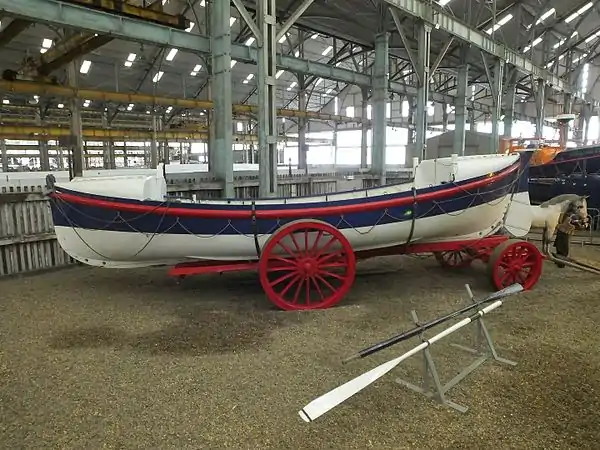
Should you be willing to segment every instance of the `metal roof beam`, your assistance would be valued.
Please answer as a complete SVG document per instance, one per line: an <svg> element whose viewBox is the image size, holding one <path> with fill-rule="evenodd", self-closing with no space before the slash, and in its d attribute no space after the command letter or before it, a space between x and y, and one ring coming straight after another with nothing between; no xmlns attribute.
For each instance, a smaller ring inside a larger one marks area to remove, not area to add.
<svg viewBox="0 0 600 450"><path fill-rule="evenodd" d="M32 22L25 20L17 19L13 19L5 28L0 34L0 46L6 45L9 43L22 32L30 26Z"/></svg>
<svg viewBox="0 0 600 450"><path fill-rule="evenodd" d="M419 0L385 0L388 4L397 8L403 12L432 24L436 28L444 31L494 56L499 58L516 67L519 71L545 81L552 86L555 90L567 92L576 92L575 88L567 83L557 75L553 74L544 68L538 67L518 52L503 45L490 38L486 33L474 29L438 8L427 4Z"/></svg>
<svg viewBox="0 0 600 450"><path fill-rule="evenodd" d="M126 40L173 48L196 54L209 54L211 50L210 38L203 36L175 29L166 26L76 5L55 0L0 0L0 12L28 20L47 23L68 28L77 28ZM346 69L334 67L323 63L277 54L277 67L292 72L309 74L336 81L367 87L371 86L371 76ZM242 62L256 64L258 57L256 48L232 43L232 58ZM452 34L465 32L480 36L481 42L493 44L492 51L498 53L498 48L507 48L492 41L481 33L475 32L449 16L450 21L444 21L443 27L456 26ZM416 87L393 81L388 85L391 92L413 96L418 92ZM455 97L438 93L430 93L430 99L436 102L453 104ZM424 4L417 3L413 0L385 0L392 4L414 4L418 11ZM536 67L520 56L511 58L509 54L507 61L512 64L527 61L526 67ZM484 104L472 105L477 110L487 113L491 112L491 106ZM426 11L433 12L430 7L420 12L424 15Z"/></svg>

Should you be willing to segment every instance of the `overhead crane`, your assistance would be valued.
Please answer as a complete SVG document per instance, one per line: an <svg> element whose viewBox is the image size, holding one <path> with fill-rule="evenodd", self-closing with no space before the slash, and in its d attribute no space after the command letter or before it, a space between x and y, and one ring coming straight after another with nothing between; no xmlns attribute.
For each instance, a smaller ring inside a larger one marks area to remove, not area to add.
<svg viewBox="0 0 600 450"><path fill-rule="evenodd" d="M113 129L89 128L83 127L82 132L82 138L88 141L99 141L120 139L125 140L149 140L156 139L160 141L208 141L208 132L178 129L158 131ZM0 139L17 139L52 140L73 135L69 127L53 127L18 125L1 125L0 130ZM258 136L254 134L233 134L233 143L258 143ZM322 139L306 139L312 144L328 144L330 140ZM282 136L278 139L282 142L296 142L297 138Z"/></svg>
<svg viewBox="0 0 600 450"><path fill-rule="evenodd" d="M170 106L188 109L209 110L214 107L214 102L207 100L188 99L144 94L137 94L81 88L25 81L10 81L0 80L0 92L8 92L27 95L37 95L47 97L72 98L87 99L93 101L110 102L124 104L143 104L155 106ZM370 124L370 120L359 117L352 117L318 112L287 109L281 108L277 110L277 116L292 118L302 118L314 120L333 121L339 123L366 123ZM258 105L243 105L237 104L232 106L234 114L242 116L258 113Z"/></svg>

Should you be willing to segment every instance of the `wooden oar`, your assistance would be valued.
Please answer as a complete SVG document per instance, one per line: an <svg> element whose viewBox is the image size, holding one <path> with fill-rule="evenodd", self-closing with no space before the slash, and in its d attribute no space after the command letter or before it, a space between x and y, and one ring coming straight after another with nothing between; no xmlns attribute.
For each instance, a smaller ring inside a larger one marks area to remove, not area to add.
<svg viewBox="0 0 600 450"><path fill-rule="evenodd" d="M344 364L354 360L363 358L403 341L411 338L421 333L442 323L457 317L484 304L489 303L498 299L521 292L524 288L519 284L514 284L504 289L494 293L488 296L483 299L445 316L433 320L415 328L389 338L374 345L364 349L345 359L341 362Z"/></svg>
<svg viewBox="0 0 600 450"><path fill-rule="evenodd" d="M311 422L329 411L370 385L389 372L405 360L430 346L436 342L451 334L477 319L499 307L503 304L503 300L498 300L493 303L485 307L468 317L458 322L400 356L383 364L380 365L319 397L308 404L299 412L300 417L306 422ZM521 285L515 285L508 287L515 289L504 296L518 292L523 289ZM516 286L522 288L517 290Z"/></svg>

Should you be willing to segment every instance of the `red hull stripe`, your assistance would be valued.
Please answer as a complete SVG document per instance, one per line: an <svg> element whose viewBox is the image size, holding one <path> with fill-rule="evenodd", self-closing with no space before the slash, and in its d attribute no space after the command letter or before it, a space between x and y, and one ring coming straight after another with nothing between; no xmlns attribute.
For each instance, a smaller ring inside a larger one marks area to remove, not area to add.
<svg viewBox="0 0 600 450"><path fill-rule="evenodd" d="M148 213L160 215L214 219L251 219L253 214L250 207L246 210L209 210L198 208L180 208L171 206L149 205L142 202L136 203L125 203L116 201L91 198L62 192L56 192L50 195L67 203L84 205L124 212L130 212L143 214ZM319 207L306 207L295 209L255 210L254 216L258 219L296 219L348 214L368 211L379 210L413 204L414 200L412 196L406 196L397 198L347 205ZM519 162L492 176L459 186L450 187L439 191L420 194L416 195L416 202L422 202L447 198L485 187L501 180L520 168Z"/></svg>

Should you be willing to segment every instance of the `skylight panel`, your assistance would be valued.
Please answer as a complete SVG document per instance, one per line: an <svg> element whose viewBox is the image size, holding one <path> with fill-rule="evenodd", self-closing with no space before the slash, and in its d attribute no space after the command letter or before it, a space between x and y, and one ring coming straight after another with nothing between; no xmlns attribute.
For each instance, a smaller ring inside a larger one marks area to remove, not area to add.
<svg viewBox="0 0 600 450"><path fill-rule="evenodd" d="M333 48L332 46L328 46L322 53L323 56L325 56L329 54L332 50Z"/></svg>
<svg viewBox="0 0 600 450"><path fill-rule="evenodd" d="M3 99L3 104L8 105L6 104L10 104L10 100L6 99Z"/></svg>
<svg viewBox="0 0 600 450"><path fill-rule="evenodd" d="M531 45L528 45L524 48L523 53L526 53L543 41L542 35L533 41Z"/></svg>
<svg viewBox="0 0 600 450"><path fill-rule="evenodd" d="M280 78L280 77L284 72L284 70L279 70L276 74L276 76L275 74L276 79Z"/></svg>
<svg viewBox="0 0 600 450"><path fill-rule="evenodd" d="M137 56L135 53L130 53L127 58L124 64L126 68L127 67L132 67L133 63L135 60Z"/></svg>
<svg viewBox="0 0 600 450"><path fill-rule="evenodd" d="M90 106L91 102L92 101L85 99L87 100L84 100L83 106L86 107L86 108Z"/></svg>
<svg viewBox="0 0 600 450"><path fill-rule="evenodd" d="M311 38L312 39L314 40L318 38L320 36L318 35L320 34L316 33L312 35Z"/></svg>
<svg viewBox="0 0 600 450"><path fill-rule="evenodd" d="M593 2L589 1L591 2L589 2L574 13L570 15L566 20L565 18L565 23L569 23L576 19L576 18L584 13L593 6Z"/></svg>
<svg viewBox="0 0 600 450"><path fill-rule="evenodd" d="M537 25L541 23L546 19L552 15L556 12L555 8L552 8L545 13L536 21L535 25Z"/></svg>
<svg viewBox="0 0 600 450"><path fill-rule="evenodd" d="M237 21L237 18L235 17L230 17L230 27L234 25L233 24Z"/></svg>
<svg viewBox="0 0 600 450"><path fill-rule="evenodd" d="M154 75L153 80L154 83L158 83L161 79L163 77L164 73L163 71L159 71Z"/></svg>
<svg viewBox="0 0 600 450"><path fill-rule="evenodd" d="M438 4L443 7L444 6L448 4L451 0L438 0Z"/></svg>
<svg viewBox="0 0 600 450"><path fill-rule="evenodd" d="M42 46L40 50L40 53L45 53L52 47L53 41L50 39L43 39L42 44Z"/></svg>
<svg viewBox="0 0 600 450"><path fill-rule="evenodd" d="M206 3L205 0L201 0L199 4L201 7L205 7Z"/></svg>
<svg viewBox="0 0 600 450"><path fill-rule="evenodd" d="M132 109L133 109L135 105L133 104L129 104L127 108L127 111L132 111Z"/></svg>
<svg viewBox="0 0 600 450"><path fill-rule="evenodd" d="M486 33L491 35L493 33L492 32L496 31L511 20L512 20L513 16L512 14L507 14L492 27L488 28L486 31Z"/></svg>
<svg viewBox="0 0 600 450"><path fill-rule="evenodd" d="M62 109L64 108L64 104L62 103L60 103L57 105L58 109Z"/></svg>
<svg viewBox="0 0 600 450"><path fill-rule="evenodd" d="M243 82L244 84L248 84L250 80L252 80L254 78L254 74L250 73Z"/></svg>
<svg viewBox="0 0 600 450"><path fill-rule="evenodd" d="M600 36L600 30L598 31L587 38L586 38L584 42L587 43L591 42L592 41Z"/></svg>
<svg viewBox="0 0 600 450"><path fill-rule="evenodd" d="M237 62L236 60L231 60L231 64L230 67L233 68Z"/></svg>
<svg viewBox="0 0 600 450"><path fill-rule="evenodd" d="M191 21L189 26L184 30L189 33L190 32L191 32L195 25L195 22Z"/></svg>
<svg viewBox="0 0 600 450"><path fill-rule="evenodd" d="M250 39L249 37L245 43L246 46L250 46L255 42L255 38L254 37L250 37Z"/></svg>
<svg viewBox="0 0 600 450"><path fill-rule="evenodd" d="M563 45L566 41L566 39L564 38L562 39L558 42L555 44L554 44L553 48L556 49Z"/></svg>
<svg viewBox="0 0 600 450"><path fill-rule="evenodd" d="M198 64L193 69L190 74L192 76L196 76L201 69L202 67L202 65Z"/></svg>
<svg viewBox="0 0 600 450"><path fill-rule="evenodd" d="M284 34L279 40L278 42L281 44L283 44L285 42L287 38L287 34Z"/></svg>
<svg viewBox="0 0 600 450"><path fill-rule="evenodd" d="M297 83L296 81L295 81L290 84L290 86L286 89L289 91L290 91L294 88L296 87Z"/></svg>
<svg viewBox="0 0 600 450"><path fill-rule="evenodd" d="M81 65L80 69L80 73L85 74L87 74L89 71L91 67L92 62L88 60L84 60Z"/></svg>
<svg viewBox="0 0 600 450"><path fill-rule="evenodd" d="M167 55L166 58L167 61L173 61L173 60L178 52L178 49L171 49Z"/></svg>

